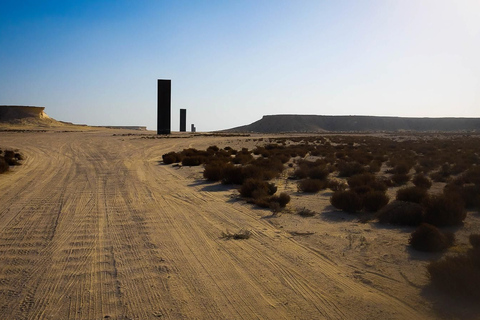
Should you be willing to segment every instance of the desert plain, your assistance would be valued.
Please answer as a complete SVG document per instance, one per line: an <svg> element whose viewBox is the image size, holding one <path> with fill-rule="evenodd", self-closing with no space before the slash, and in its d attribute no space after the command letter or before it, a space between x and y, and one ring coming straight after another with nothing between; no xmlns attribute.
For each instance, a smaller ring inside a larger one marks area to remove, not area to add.
<svg viewBox="0 0 480 320"><path fill-rule="evenodd" d="M408 247L408 239L414 227L394 227L360 219L356 216L335 210L329 205L329 189L305 196L297 192L296 182L280 178L276 181L279 191L287 191L292 198L285 210L277 214L254 206L239 198L237 188L203 180L202 167L173 166L162 164L162 154L187 148L205 149L212 146L250 149L279 135L222 135L175 133L166 138L146 139L154 133L114 129L65 126L56 129L28 128L24 130L0 132L0 149L18 149L25 157L21 165L0 176L0 319L479 319L478 308L459 300L444 297L431 289L425 267L430 260L439 258L442 254L416 252ZM462 228L454 229L457 243L448 250L462 252L468 245L468 234L480 231L479 212L469 212ZM252 233L250 239L236 240L223 238L221 233L247 230ZM294 212L303 207L319 212L313 217L301 217Z"/></svg>

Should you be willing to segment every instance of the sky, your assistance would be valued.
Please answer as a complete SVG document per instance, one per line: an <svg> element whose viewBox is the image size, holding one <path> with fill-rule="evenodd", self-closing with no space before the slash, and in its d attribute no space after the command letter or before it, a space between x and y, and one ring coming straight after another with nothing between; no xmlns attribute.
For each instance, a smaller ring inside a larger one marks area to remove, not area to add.
<svg viewBox="0 0 480 320"><path fill-rule="evenodd" d="M264 115L285 114L403 116L410 117L480 117L480 0L474 0L287 0L186 1L142 0L78 1L68 0L50 1L0 0L0 105L22 105L43 106L49 116L58 120L91 125L124 125L147 126L149 130L156 130L157 108L157 79L172 79L172 131L179 131L179 109L187 109L187 130L193 122L198 131L214 131L249 124L258 120Z"/></svg>

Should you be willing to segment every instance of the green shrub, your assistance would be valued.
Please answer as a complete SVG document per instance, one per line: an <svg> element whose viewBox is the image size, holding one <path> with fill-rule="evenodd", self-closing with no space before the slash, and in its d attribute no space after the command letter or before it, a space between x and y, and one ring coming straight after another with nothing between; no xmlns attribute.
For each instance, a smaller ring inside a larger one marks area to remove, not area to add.
<svg viewBox="0 0 480 320"><path fill-rule="evenodd" d="M423 223L412 233L408 243L415 249L420 251L435 252L443 251L452 245L455 239L453 233L443 233L436 227L427 223Z"/></svg>
<svg viewBox="0 0 480 320"><path fill-rule="evenodd" d="M388 204L377 212L376 215L380 223L387 223L397 225L417 226L422 222L422 218L423 210L421 205L416 203L411 202L397 201L393 201Z"/></svg>
<svg viewBox="0 0 480 320"><path fill-rule="evenodd" d="M440 194L427 197L422 204L424 208L424 215L423 220L427 223L437 226L449 226L458 225L462 223L466 216L466 212L464 209L464 204L462 200L458 195L452 193L450 194Z"/></svg>
<svg viewBox="0 0 480 320"><path fill-rule="evenodd" d="M330 199L330 203L336 208L348 212L353 213L362 209L362 201L359 195L354 192L350 190L345 191L338 191L333 194Z"/></svg>
<svg viewBox="0 0 480 320"><path fill-rule="evenodd" d="M398 190L397 191L396 196L396 200L403 201L407 201L411 202L420 203L428 196L426 189L415 186L411 186L413 187L405 187Z"/></svg>

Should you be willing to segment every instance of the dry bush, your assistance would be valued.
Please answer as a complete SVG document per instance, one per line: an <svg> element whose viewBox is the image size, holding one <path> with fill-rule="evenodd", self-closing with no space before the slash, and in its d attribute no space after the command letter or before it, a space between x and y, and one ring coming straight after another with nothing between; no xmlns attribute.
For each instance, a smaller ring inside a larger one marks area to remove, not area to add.
<svg viewBox="0 0 480 320"><path fill-rule="evenodd" d="M410 180L410 176L406 174L402 174L396 173L392 175L391 180L397 185L402 185L406 183Z"/></svg>
<svg viewBox="0 0 480 320"><path fill-rule="evenodd" d="M387 186L384 182L379 180L371 173L365 173L361 174L358 174L351 177L347 180L349 186L353 189L358 193L365 193L371 190L379 191L383 192L387 190ZM367 186L369 188L363 188Z"/></svg>
<svg viewBox="0 0 480 320"><path fill-rule="evenodd" d="M328 180L310 179L306 179L299 181L297 184L298 191L308 193L315 193L327 188L328 184Z"/></svg>
<svg viewBox="0 0 480 320"><path fill-rule="evenodd" d="M192 156L187 156L182 159L182 161L181 161L183 166L198 166L205 163L207 158L205 156L201 155L194 155Z"/></svg>
<svg viewBox="0 0 480 320"><path fill-rule="evenodd" d="M242 167L229 164L224 168L223 173L222 184L236 184L240 185L244 183L245 177L244 169Z"/></svg>
<svg viewBox="0 0 480 320"><path fill-rule="evenodd" d="M480 234L471 234L469 237L469 241L473 248L478 249L480 249Z"/></svg>
<svg viewBox="0 0 480 320"><path fill-rule="evenodd" d="M439 252L445 250L453 244L455 239L453 233L445 233L441 231L436 227L427 223L423 223L412 233L409 240L409 244L415 249L419 251L434 252Z"/></svg>
<svg viewBox="0 0 480 320"><path fill-rule="evenodd" d="M340 177L350 177L357 174L363 173L367 170L364 166L359 163L355 161L349 162L342 161L338 163L339 178Z"/></svg>
<svg viewBox="0 0 480 320"><path fill-rule="evenodd" d="M407 201L411 202L420 203L428 196L426 189L415 186L411 186L413 187L405 187L398 190L397 191L396 196L396 200L403 201Z"/></svg>
<svg viewBox="0 0 480 320"><path fill-rule="evenodd" d="M330 199L330 203L336 208L348 212L353 213L362 209L362 200L359 195L357 195L354 191L348 190L346 191L338 191L333 194Z"/></svg>
<svg viewBox="0 0 480 320"><path fill-rule="evenodd" d="M422 218L423 210L421 205L416 203L411 202L397 201L393 201L388 204L377 212L376 215L380 223L387 223L397 225L401 225L414 226L418 225L422 222Z"/></svg>
<svg viewBox="0 0 480 320"><path fill-rule="evenodd" d="M376 212L383 207L388 204L389 200L389 198L384 192L380 191L370 191L362 196L362 202L363 208L367 211L372 212Z"/></svg>
<svg viewBox="0 0 480 320"><path fill-rule="evenodd" d="M406 163L399 163L392 168L387 170L386 173L390 173L395 174L404 175L408 174L412 166Z"/></svg>
<svg viewBox="0 0 480 320"><path fill-rule="evenodd" d="M428 264L427 269L432 285L441 291L447 294L464 298L478 303L480 296L480 249L475 247L466 253L453 256L448 256L441 260L437 261L433 261Z"/></svg>
<svg viewBox="0 0 480 320"><path fill-rule="evenodd" d="M231 161L235 164L241 164L243 165L251 162L254 160L253 156L249 153L237 153L235 157Z"/></svg>
<svg viewBox="0 0 480 320"><path fill-rule="evenodd" d="M231 233L227 230L226 232L222 232L222 236L221 237L228 240L231 239L237 240L242 239L249 239L251 236L251 231L243 229L236 233Z"/></svg>
<svg viewBox="0 0 480 320"><path fill-rule="evenodd" d="M452 193L458 195L463 201L465 205L465 208L469 208L471 209L476 208L480 208L480 185L476 185L472 184L465 185L447 184L444 189L444 194L448 194Z"/></svg>
<svg viewBox="0 0 480 320"><path fill-rule="evenodd" d="M204 178L209 181L221 181L225 176L225 171L227 167L231 166L231 164L219 161L220 162L213 162L205 165L205 168L203 174Z"/></svg>
<svg viewBox="0 0 480 320"><path fill-rule="evenodd" d="M305 208L303 208L299 210L298 209L297 214L303 217L311 217L317 214L316 212Z"/></svg>
<svg viewBox="0 0 480 320"><path fill-rule="evenodd" d="M361 174L357 174L352 176L347 179L347 182L351 189L352 188L368 185L375 181L376 180L375 175L374 175L370 173L363 173Z"/></svg>
<svg viewBox="0 0 480 320"><path fill-rule="evenodd" d="M4 156L0 156L0 173L3 173L8 171L9 170L9 166L7 162L3 157Z"/></svg>
<svg viewBox="0 0 480 320"><path fill-rule="evenodd" d="M275 198L275 201L279 203L282 208L285 207L290 202L291 198L287 193L282 192L278 197L278 198L279 199Z"/></svg>
<svg viewBox="0 0 480 320"><path fill-rule="evenodd" d="M413 184L418 187L426 189L430 189L430 188L432 185L432 183L430 179L423 174L416 174L412 180Z"/></svg>
<svg viewBox="0 0 480 320"><path fill-rule="evenodd" d="M272 195L276 192L277 188L273 183L268 183L268 182L252 178L249 178L243 183L239 190L241 196L248 198L253 198L257 199Z"/></svg>
<svg viewBox="0 0 480 320"><path fill-rule="evenodd" d="M423 218L424 222L440 227L443 226L452 226L461 224L466 216L466 212L464 209L464 204L461 198L456 193L444 194L432 195L426 198L422 204L424 208L424 214Z"/></svg>
<svg viewBox="0 0 480 320"><path fill-rule="evenodd" d="M347 189L348 185L341 181L335 180L328 180L328 184L327 187L331 189L333 191L343 191Z"/></svg>

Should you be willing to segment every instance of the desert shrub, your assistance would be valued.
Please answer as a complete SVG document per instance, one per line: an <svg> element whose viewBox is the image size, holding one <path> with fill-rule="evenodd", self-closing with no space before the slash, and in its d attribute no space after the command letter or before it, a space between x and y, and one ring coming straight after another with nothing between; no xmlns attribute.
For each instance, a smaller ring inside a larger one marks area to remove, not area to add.
<svg viewBox="0 0 480 320"><path fill-rule="evenodd" d="M243 184L245 177L244 168L230 164L225 167L223 171L223 175L222 184Z"/></svg>
<svg viewBox="0 0 480 320"><path fill-rule="evenodd" d="M460 186L452 184L447 184L444 189L444 193L447 194L451 193L456 194L462 199L465 205L465 208L480 208L480 186L475 185L471 184L467 185L462 185Z"/></svg>
<svg viewBox="0 0 480 320"><path fill-rule="evenodd" d="M341 177L350 177L356 174L358 174L362 173L366 171L365 167L359 163L355 161L349 162L342 161L338 163L338 169L340 178Z"/></svg>
<svg viewBox="0 0 480 320"><path fill-rule="evenodd" d="M3 173L9 170L9 166L8 164L2 156L0 156L0 173Z"/></svg>
<svg viewBox="0 0 480 320"><path fill-rule="evenodd" d="M410 177L410 176L406 174L402 174L396 173L394 174L393 174L391 178L393 182L397 185L402 185L409 181Z"/></svg>
<svg viewBox="0 0 480 320"><path fill-rule="evenodd" d="M215 146L210 146L207 148L207 152L211 153L215 153L219 151L220 150L217 146L213 145Z"/></svg>
<svg viewBox="0 0 480 320"><path fill-rule="evenodd" d="M350 190L345 191L338 191L333 194L330 199L330 203L336 208L344 211L353 213L362 209L362 201L359 195L354 192Z"/></svg>
<svg viewBox="0 0 480 320"><path fill-rule="evenodd" d="M265 197L258 199L255 200L255 204L256 204L261 207L265 208L269 208L276 212L280 211L281 209L286 207L286 206L290 201L290 196L286 193L282 193L279 195L274 195L270 197Z"/></svg>
<svg viewBox="0 0 480 320"><path fill-rule="evenodd" d="M374 190L369 186L367 185L360 185L362 186L357 186L353 188L350 189L359 195L362 196L364 196L363 195L372 191Z"/></svg>
<svg viewBox="0 0 480 320"><path fill-rule="evenodd" d="M329 170L325 167L314 167L316 168L312 168L308 173L308 177L312 179L314 179L323 180L327 178L329 174Z"/></svg>
<svg viewBox="0 0 480 320"><path fill-rule="evenodd" d="M423 210L421 205L416 203L411 202L397 201L393 201L388 204L377 212L376 215L380 223L388 223L396 225L401 225L414 226L419 225L422 221L422 216Z"/></svg>
<svg viewBox="0 0 480 320"><path fill-rule="evenodd" d="M237 153L235 157L231 161L235 164L245 164L249 163L254 160L253 156L249 153Z"/></svg>
<svg viewBox="0 0 480 320"><path fill-rule="evenodd" d="M382 208L383 207L388 204L389 200L389 198L384 192L380 191L370 191L362 196L362 202L363 208L367 211L371 212L375 212Z"/></svg>
<svg viewBox="0 0 480 320"><path fill-rule="evenodd" d="M420 251L435 252L443 251L452 245L454 241L454 237L453 233L444 233L434 226L426 223L423 223L412 233L409 240L409 244L415 249Z"/></svg>
<svg viewBox="0 0 480 320"><path fill-rule="evenodd" d="M277 202L281 205L279 206L284 207L290 202L291 198L287 193L282 192L278 197L278 201Z"/></svg>
<svg viewBox="0 0 480 320"><path fill-rule="evenodd" d="M258 179L248 178L242 185L239 190L241 196L249 198L261 198L269 195L273 195L277 189L275 185Z"/></svg>
<svg viewBox="0 0 480 320"><path fill-rule="evenodd" d="M351 188L355 188L355 187L368 185L374 181L375 181L375 177L373 174L369 173L363 173L361 174L357 174L352 176L347 179L347 182L350 187Z"/></svg>
<svg viewBox="0 0 480 320"><path fill-rule="evenodd" d="M405 163L399 163L392 168L386 171L386 173L390 173L395 174L404 175L408 174L411 168L411 167L409 164Z"/></svg>
<svg viewBox="0 0 480 320"><path fill-rule="evenodd" d="M201 155L195 155L193 156L186 156L186 157L182 159L182 165L185 166L198 166L206 162L206 157Z"/></svg>
<svg viewBox="0 0 480 320"><path fill-rule="evenodd" d="M231 233L227 230L226 232L222 232L222 236L221 237L228 240L229 239L239 240L240 239L249 239L251 236L251 231L243 229L236 233Z"/></svg>
<svg viewBox="0 0 480 320"><path fill-rule="evenodd" d="M459 296L477 303L480 298L480 250L476 248L470 250L466 253L453 256L448 256L441 260L431 262L427 265L427 269L432 285L438 289L450 295Z"/></svg>
<svg viewBox="0 0 480 320"><path fill-rule="evenodd" d="M428 189L431 187L432 183L430 179L423 174L416 174L412 180L412 181L414 185L420 188Z"/></svg>
<svg viewBox="0 0 480 320"><path fill-rule="evenodd" d="M405 187L398 190L396 194L396 200L403 201L407 201L411 202L420 203L428 196L426 189L415 186L411 186L413 187Z"/></svg>
<svg viewBox="0 0 480 320"><path fill-rule="evenodd" d="M328 184L328 180L309 179L306 179L302 180L297 183L297 187L300 192L313 193L319 192L321 190L327 188Z"/></svg>
<svg viewBox="0 0 480 320"><path fill-rule="evenodd" d="M346 189L348 185L341 181L335 180L329 180L327 186L329 188L333 191L342 191L346 190Z"/></svg>
<svg viewBox="0 0 480 320"><path fill-rule="evenodd" d="M466 212L464 209L464 204L461 198L457 195L453 193L447 194L440 194L427 197L422 204L424 208L424 214L423 218L424 222L437 226L451 226L461 224L466 216Z"/></svg>
<svg viewBox="0 0 480 320"><path fill-rule="evenodd" d="M377 160L372 160L368 166L368 172L373 173L379 172L381 170L382 162L381 162Z"/></svg>
<svg viewBox="0 0 480 320"><path fill-rule="evenodd" d="M349 186L353 189L357 191L357 193L365 193L371 190L380 191L387 191L387 186L384 182L379 180L371 173L363 173L359 174L350 177L347 181ZM363 187L369 187L368 188Z"/></svg>
<svg viewBox="0 0 480 320"><path fill-rule="evenodd" d="M299 210L298 209L297 214L303 217L311 217L315 215L316 213L317 212L304 208L303 208Z"/></svg>
<svg viewBox="0 0 480 320"><path fill-rule="evenodd" d="M177 153L175 152L170 152L163 155L162 154L163 163L168 164L176 163L182 161L178 158L177 157Z"/></svg>
<svg viewBox="0 0 480 320"><path fill-rule="evenodd" d="M224 178L225 168L227 167L227 163L221 162L213 162L206 165L203 174L204 178L209 181L220 181Z"/></svg>
<svg viewBox="0 0 480 320"><path fill-rule="evenodd" d="M471 234L469 237L469 241L473 248L478 249L480 248L480 234Z"/></svg>

